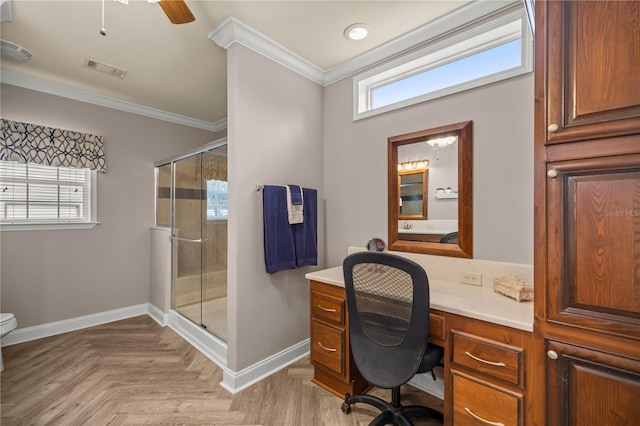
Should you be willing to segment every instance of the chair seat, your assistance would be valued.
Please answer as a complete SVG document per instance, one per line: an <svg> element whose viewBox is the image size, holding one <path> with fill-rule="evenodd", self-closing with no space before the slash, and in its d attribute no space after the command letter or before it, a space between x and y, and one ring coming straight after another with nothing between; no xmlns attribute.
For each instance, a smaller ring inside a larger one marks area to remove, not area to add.
<svg viewBox="0 0 640 426"><path fill-rule="evenodd" d="M425 351L421 365L418 369L417 373L424 373L430 371L439 364L444 355L444 349L441 347L435 345L429 344Z"/></svg>

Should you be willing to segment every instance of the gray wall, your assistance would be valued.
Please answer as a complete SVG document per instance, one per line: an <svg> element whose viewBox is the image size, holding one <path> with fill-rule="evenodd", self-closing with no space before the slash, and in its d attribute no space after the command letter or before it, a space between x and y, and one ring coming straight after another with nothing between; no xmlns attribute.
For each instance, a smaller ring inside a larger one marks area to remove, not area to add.
<svg viewBox="0 0 640 426"><path fill-rule="evenodd" d="M149 302L150 278L150 227L154 225L154 161L178 154L219 138L219 134L170 123L3 84L1 104L3 118L102 135L104 139L107 164L107 174L98 173L98 219L102 224L90 230L20 231L3 231L1 241L1 310L15 314L20 328L37 325Z"/></svg>
<svg viewBox="0 0 640 426"><path fill-rule="evenodd" d="M379 236L387 241L387 137L469 120L473 120L473 136L474 258L528 264L533 262L533 73L523 76L354 122L352 118L352 78L346 78L324 89L324 184L327 215L326 219L328 266L340 265L348 246L363 246L370 237Z"/></svg>
<svg viewBox="0 0 640 426"><path fill-rule="evenodd" d="M238 371L309 338L309 285L303 274L324 266L324 259L320 255L318 267L305 267L270 275L265 272L263 241L262 193L256 191L256 184L282 185L292 183L318 189L319 207L318 232L320 253L324 250L322 134L322 87L267 58L236 43L227 49L228 101L229 234L228 273L228 368Z"/></svg>

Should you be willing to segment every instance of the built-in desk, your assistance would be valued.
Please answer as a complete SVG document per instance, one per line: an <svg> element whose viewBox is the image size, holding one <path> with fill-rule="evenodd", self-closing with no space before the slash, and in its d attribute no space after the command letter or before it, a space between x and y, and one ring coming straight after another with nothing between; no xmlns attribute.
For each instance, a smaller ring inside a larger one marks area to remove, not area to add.
<svg viewBox="0 0 640 426"><path fill-rule="evenodd" d="M444 366L445 425L484 424L525 425L531 424L531 404L527 395L532 395L533 361L532 354L533 302L520 303L494 292L491 286L478 287L435 279L429 279L431 308L430 341L445 348ZM313 382L340 397L348 392L352 394L364 392L370 387L357 370L350 352L348 318L342 266L305 274L311 282L310 307L311 362L315 368Z"/></svg>

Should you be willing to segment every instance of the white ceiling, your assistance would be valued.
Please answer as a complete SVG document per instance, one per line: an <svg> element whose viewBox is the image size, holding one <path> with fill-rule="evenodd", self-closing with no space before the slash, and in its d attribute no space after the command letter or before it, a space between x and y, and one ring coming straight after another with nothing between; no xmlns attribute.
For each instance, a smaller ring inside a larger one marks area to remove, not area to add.
<svg viewBox="0 0 640 426"><path fill-rule="evenodd" d="M13 0L13 22L1 22L0 27L1 38L25 47L33 54L33 59L24 63L2 60L1 70L66 86L211 123L226 118L226 52L206 36L231 16L321 68L327 70L391 40L463 5L470 0L375 1L185 1L196 18L195 22L179 25L171 24L158 5L142 0L129 0L128 6L112 0L105 0L105 36L98 34L101 27L101 0L53 1ZM371 37L359 42L345 40L343 30L354 22L366 22L372 29ZM128 70L124 79L102 74L82 66L87 58Z"/></svg>

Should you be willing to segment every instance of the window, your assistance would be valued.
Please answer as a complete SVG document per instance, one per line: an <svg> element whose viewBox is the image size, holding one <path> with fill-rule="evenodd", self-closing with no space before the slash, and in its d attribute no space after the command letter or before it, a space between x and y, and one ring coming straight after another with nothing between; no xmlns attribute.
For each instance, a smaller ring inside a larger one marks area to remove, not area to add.
<svg viewBox="0 0 640 426"><path fill-rule="evenodd" d="M16 162L0 161L0 223L4 229L54 229L60 227L68 228L70 224L79 227L91 227L95 225L95 188L96 172L88 169L82 169L48 166L32 163L25 164Z"/></svg>
<svg viewBox="0 0 640 426"><path fill-rule="evenodd" d="M354 77L354 104L353 119L357 120L484 85L530 72L533 68L532 40L524 9L496 17L492 17L471 28L461 29L454 35L435 42L413 53Z"/></svg>
<svg viewBox="0 0 640 426"><path fill-rule="evenodd" d="M227 202L228 196L228 184L226 181L218 180L206 180L207 190L207 220L218 220L222 219L226 220L228 217L228 206Z"/></svg>

